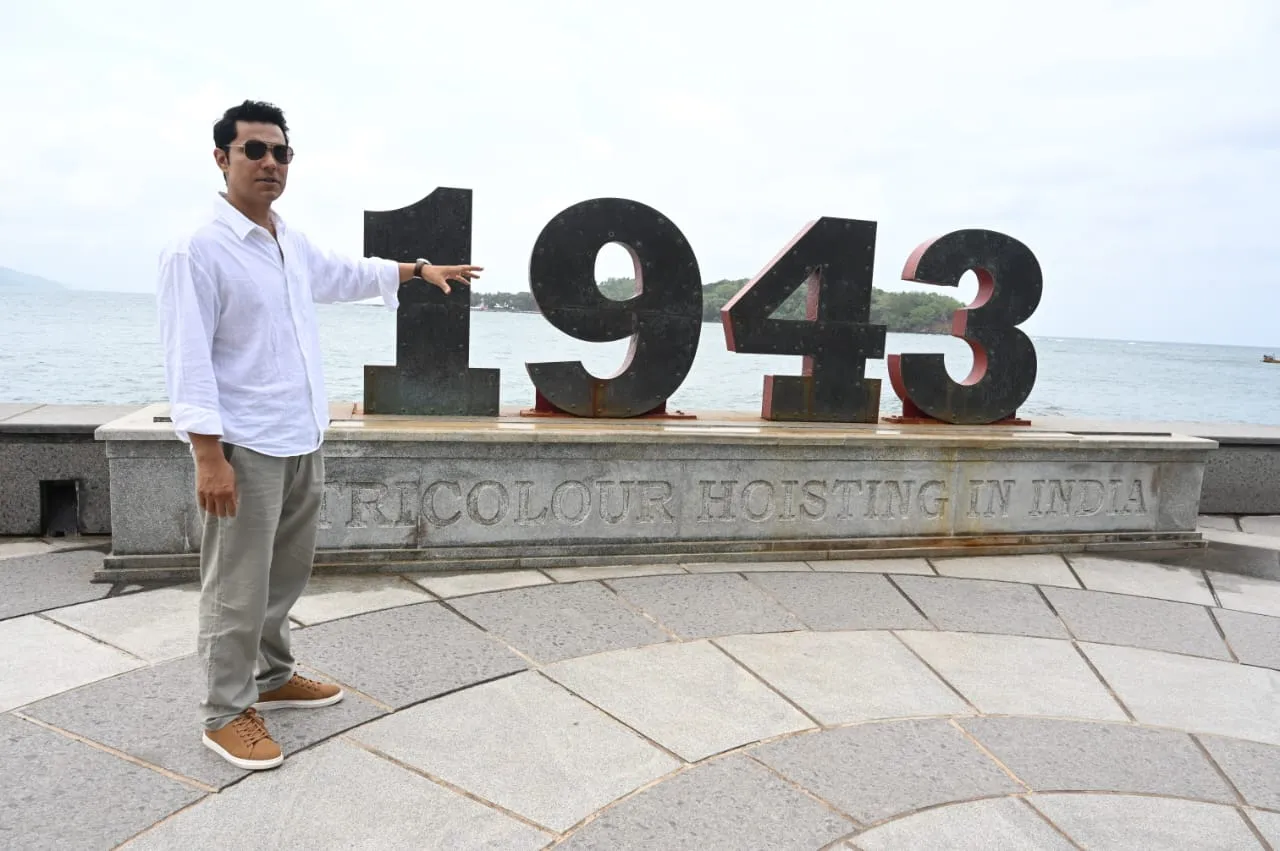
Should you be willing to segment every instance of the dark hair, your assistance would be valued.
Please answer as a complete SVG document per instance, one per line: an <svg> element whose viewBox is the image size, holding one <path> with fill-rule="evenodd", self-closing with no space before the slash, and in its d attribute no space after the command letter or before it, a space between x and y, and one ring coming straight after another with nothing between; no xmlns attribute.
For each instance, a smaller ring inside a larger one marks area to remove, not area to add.
<svg viewBox="0 0 1280 851"><path fill-rule="evenodd" d="M216 148L225 149L236 139L238 121L275 124L280 128L288 143L288 130L283 111L274 105L266 102L246 100L242 103L226 110L222 117L214 124L213 133Z"/></svg>

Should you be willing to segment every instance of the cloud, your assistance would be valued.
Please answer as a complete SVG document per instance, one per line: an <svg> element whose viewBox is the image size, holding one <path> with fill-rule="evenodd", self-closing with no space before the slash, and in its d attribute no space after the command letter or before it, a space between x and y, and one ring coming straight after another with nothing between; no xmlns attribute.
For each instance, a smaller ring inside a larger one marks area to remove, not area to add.
<svg viewBox="0 0 1280 851"><path fill-rule="evenodd" d="M589 197L627 196L659 209L687 234L706 280L754 275L807 221L826 215L878 221L876 285L899 288L902 262L918 242L959 227L992 227L1031 245L1046 272L1045 298L1027 329L1040 334L1274 344L1280 301L1280 245L1274 240L1272 187L1280 180L1280 103L1258 93L1280 76L1280 6L1266 0L1028 3L1017 0L743 3L733 5L656 0L623 8L569 0L416 5L388 2L277 2L266 16L236 16L151 0L119 3L51 2L15 6L0 37L0 85L10 122L0 142L0 264L80 285L148 291L159 247L204 213L220 183L211 158L210 125L225 107L245 97L272 99L287 110L298 155L281 211L323 243L358 254L364 211L408 206L439 185L475 190L473 258L489 267L482 289L522 289L536 234L557 211ZM601 263L612 274L627 273L621 253Z"/></svg>

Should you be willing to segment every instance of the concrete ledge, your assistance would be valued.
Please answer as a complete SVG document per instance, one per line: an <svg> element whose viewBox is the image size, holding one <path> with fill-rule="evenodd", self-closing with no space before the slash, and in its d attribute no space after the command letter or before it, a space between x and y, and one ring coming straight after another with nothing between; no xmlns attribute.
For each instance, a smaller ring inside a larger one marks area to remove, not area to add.
<svg viewBox="0 0 1280 851"><path fill-rule="evenodd" d="M0 535L39 536L47 533L51 524L62 534L109 534L111 530L109 472L103 446L93 436L99 426L137 410L132 406L73 406L6 404L0 407ZM41 483L66 483L51 491ZM45 497L52 493L54 504L45 505Z"/></svg>
<svg viewBox="0 0 1280 851"><path fill-rule="evenodd" d="M1198 532L1135 533L831 539L757 542L724 541L638 542L606 545L596 544L546 546L441 548L437 549L318 550L314 567L315 575L386 574L608 566L624 563L671 564L694 562L816 562L847 559L924 558L1052 553L1137 553L1151 549L1166 555L1206 546ZM181 582L199 579L199 554L169 555L107 555L93 582Z"/></svg>

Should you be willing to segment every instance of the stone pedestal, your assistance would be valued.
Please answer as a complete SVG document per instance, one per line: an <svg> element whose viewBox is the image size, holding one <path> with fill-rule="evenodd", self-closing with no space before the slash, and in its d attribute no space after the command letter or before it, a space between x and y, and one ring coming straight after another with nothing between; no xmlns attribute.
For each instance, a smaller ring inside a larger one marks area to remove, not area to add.
<svg viewBox="0 0 1280 851"><path fill-rule="evenodd" d="M325 443L326 482L317 563L321 570L416 570L584 564L619 560L686 561L801 558L810 560L894 553L1014 552L1199 545L1195 530L1204 466L1214 441L1168 434L1084 434L1023 427L888 426L769 423L743 415L700 415L698 420L621 421L523 418L511 411L496 418L359 417L338 404ZM109 459L112 487L113 551L106 568L156 576L194 568L200 539L190 451L173 434L162 406L153 406L98 429Z"/></svg>

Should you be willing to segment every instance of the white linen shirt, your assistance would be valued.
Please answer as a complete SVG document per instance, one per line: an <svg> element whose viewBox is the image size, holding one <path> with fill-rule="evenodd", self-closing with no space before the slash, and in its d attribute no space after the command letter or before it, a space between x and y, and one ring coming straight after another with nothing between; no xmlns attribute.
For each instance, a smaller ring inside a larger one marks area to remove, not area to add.
<svg viewBox="0 0 1280 851"><path fill-rule="evenodd" d="M160 254L157 299L171 421L179 438L189 443L191 433L221 436L222 441L275 457L289 457L310 453L321 447L329 413L314 303L357 301L381 295L388 309L398 307L399 271L397 262L378 258L348 258L317 249L301 232L288 228L281 218L272 212L277 238L247 218L220 195L210 220Z"/></svg>

